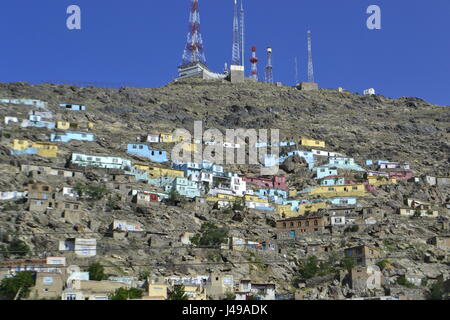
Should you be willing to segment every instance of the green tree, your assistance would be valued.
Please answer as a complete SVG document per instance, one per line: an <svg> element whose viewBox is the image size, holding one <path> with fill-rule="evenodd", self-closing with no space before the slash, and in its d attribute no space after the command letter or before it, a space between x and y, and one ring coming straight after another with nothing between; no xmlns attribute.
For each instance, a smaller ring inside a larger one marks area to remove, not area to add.
<svg viewBox="0 0 450 320"><path fill-rule="evenodd" d="M178 285L180 286L175 286L173 290L169 292L167 300L188 300L188 298L186 294L185 293L185 289L184 285Z"/></svg>
<svg viewBox="0 0 450 320"><path fill-rule="evenodd" d="M85 185L81 183L77 183L75 187L74 186L74 191L77 193L80 198L85 198L91 200L99 200L103 198L105 196L110 193L110 190L105 187L105 186L101 184L93 185Z"/></svg>
<svg viewBox="0 0 450 320"><path fill-rule="evenodd" d="M169 194L168 202L172 205L178 205L183 199L181 195L179 194L175 188L172 188L172 189Z"/></svg>
<svg viewBox="0 0 450 320"><path fill-rule="evenodd" d="M350 271L354 267L356 263L353 257L352 257L348 255L344 255L346 256L342 259L340 264L342 268L348 271Z"/></svg>
<svg viewBox="0 0 450 320"><path fill-rule="evenodd" d="M15 299L17 294L18 299L28 298L30 292L30 288L35 285L35 281L33 276L33 272L29 271L25 271L23 272L18 272L14 277L10 278L5 278L1 281L0 286L0 295L6 299L11 300Z"/></svg>
<svg viewBox="0 0 450 320"><path fill-rule="evenodd" d="M438 281L431 285L430 292L428 295L428 300L443 300L444 288L442 281Z"/></svg>
<svg viewBox="0 0 450 320"><path fill-rule="evenodd" d="M217 226L211 222L206 222L202 224L199 234L198 232L191 240L194 245L201 246L218 246L222 243L226 242L228 235L228 228L221 228Z"/></svg>
<svg viewBox="0 0 450 320"><path fill-rule="evenodd" d="M319 265L318 260L316 256L309 256L307 260L302 266L300 270L300 272L301 278L306 280L316 276L319 270Z"/></svg>
<svg viewBox="0 0 450 320"><path fill-rule="evenodd" d="M243 201L241 200L237 201L236 200L233 204L233 210L243 211L241 210L243 210L245 206Z"/></svg>
<svg viewBox="0 0 450 320"><path fill-rule="evenodd" d="M30 249L26 243L19 239L13 239L10 244L9 242L8 249L8 253L14 255L22 256L26 256L30 251Z"/></svg>
<svg viewBox="0 0 450 320"><path fill-rule="evenodd" d="M90 279L93 280L98 281L105 280L108 278L106 274L105 273L104 268L100 263L96 262L90 265L88 269Z"/></svg>
<svg viewBox="0 0 450 320"><path fill-rule="evenodd" d="M141 298L143 294L143 290L142 289L134 288L128 288L130 289L124 288L118 288L114 293L109 295L110 300L124 300L135 299L139 299Z"/></svg>

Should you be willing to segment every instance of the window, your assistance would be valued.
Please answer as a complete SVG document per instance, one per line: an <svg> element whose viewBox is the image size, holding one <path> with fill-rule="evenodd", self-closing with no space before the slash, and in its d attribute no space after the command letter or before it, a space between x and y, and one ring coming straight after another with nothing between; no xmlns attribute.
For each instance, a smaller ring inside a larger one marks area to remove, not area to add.
<svg viewBox="0 0 450 320"><path fill-rule="evenodd" d="M136 145L132 145L132 148L135 149L138 147Z"/></svg>
<svg viewBox="0 0 450 320"><path fill-rule="evenodd" d="M76 295L74 294L67 294L66 296L66 300L76 300Z"/></svg>
<svg viewBox="0 0 450 320"><path fill-rule="evenodd" d="M309 227L309 221L306 221L305 226L308 227Z"/></svg>
<svg viewBox="0 0 450 320"><path fill-rule="evenodd" d="M353 186L352 189L353 190L357 190L359 188L357 186Z"/></svg>
<svg viewBox="0 0 450 320"><path fill-rule="evenodd" d="M139 145L139 149L143 149L143 146L141 145Z"/></svg>
<svg viewBox="0 0 450 320"><path fill-rule="evenodd" d="M101 158L96 158L96 160L97 162L101 162Z"/></svg>
<svg viewBox="0 0 450 320"><path fill-rule="evenodd" d="M87 160L88 161L92 161L94 159L91 157L87 157L86 161Z"/></svg>
<svg viewBox="0 0 450 320"><path fill-rule="evenodd" d="M317 226L318 226L318 221L316 220L314 220L314 225Z"/></svg>
<svg viewBox="0 0 450 320"><path fill-rule="evenodd" d="M70 208L70 204L65 204L65 209L69 209Z"/></svg>

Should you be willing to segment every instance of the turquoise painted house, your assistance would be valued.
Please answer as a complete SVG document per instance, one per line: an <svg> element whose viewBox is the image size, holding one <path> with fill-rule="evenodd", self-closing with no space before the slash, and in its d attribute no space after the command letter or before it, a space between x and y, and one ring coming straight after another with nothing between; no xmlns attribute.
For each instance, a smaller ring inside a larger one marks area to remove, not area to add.
<svg viewBox="0 0 450 320"><path fill-rule="evenodd" d="M65 133L55 133L51 134L50 141L55 142L69 142L72 140L83 141L87 141L91 142L94 141L94 136L92 133L82 132L69 132Z"/></svg>
<svg viewBox="0 0 450 320"><path fill-rule="evenodd" d="M127 152L130 154L150 159L153 162L159 162L157 163L167 162L168 160L167 152L165 150L161 150L151 149L148 145L144 144L136 143L129 143L127 148Z"/></svg>
<svg viewBox="0 0 450 320"><path fill-rule="evenodd" d="M189 180L187 178L183 178L179 177L180 178L174 178L173 182L165 187L165 191L168 193L172 192L174 190L179 194L186 197L191 198L200 197L200 190L197 183Z"/></svg>

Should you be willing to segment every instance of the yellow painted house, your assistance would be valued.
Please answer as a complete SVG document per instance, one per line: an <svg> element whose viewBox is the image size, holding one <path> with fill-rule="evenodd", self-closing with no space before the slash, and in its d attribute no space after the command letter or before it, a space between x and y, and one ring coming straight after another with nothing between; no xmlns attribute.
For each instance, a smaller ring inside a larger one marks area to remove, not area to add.
<svg viewBox="0 0 450 320"><path fill-rule="evenodd" d="M184 171L171 169L156 167L153 166L136 164L135 167L138 169L143 170L148 172L150 177L153 178L170 177L175 178L180 177L184 177Z"/></svg>
<svg viewBox="0 0 450 320"><path fill-rule="evenodd" d="M375 177L377 176L369 176L367 179L369 184L374 186L378 186L390 184L397 184L397 180L395 177L391 178L389 178L381 176Z"/></svg>
<svg viewBox="0 0 450 320"><path fill-rule="evenodd" d="M318 203L308 204L301 204L299 207L298 211L293 211L291 205L276 205L277 212L280 216L282 218L289 218L294 217L301 216L305 215L306 211L311 213L316 212L320 209L325 208L328 206L326 202L316 202Z"/></svg>
<svg viewBox="0 0 450 320"><path fill-rule="evenodd" d="M276 205L276 210L280 217L283 218L289 218L298 216L300 214L296 211L294 211L291 209L291 205L278 205L280 204Z"/></svg>
<svg viewBox="0 0 450 320"><path fill-rule="evenodd" d="M320 209L326 208L328 206L326 202L318 202L316 203L308 204L304 204L300 205L298 213L300 215L305 215L306 212L316 212Z"/></svg>
<svg viewBox="0 0 450 320"><path fill-rule="evenodd" d="M56 124L56 129L65 130L71 129L70 128L70 122L64 121L57 121Z"/></svg>
<svg viewBox="0 0 450 320"><path fill-rule="evenodd" d="M297 189L289 189L288 194L289 197L292 198L296 197L297 195L297 191L298 193Z"/></svg>
<svg viewBox="0 0 450 320"><path fill-rule="evenodd" d="M310 147L316 147L325 148L325 143L324 141L311 139L302 138L300 141L300 145Z"/></svg>
<svg viewBox="0 0 450 320"><path fill-rule="evenodd" d="M181 142L185 139L182 137L181 137L173 138L175 137L171 134L173 133L160 133L160 142L166 143L170 143Z"/></svg>
<svg viewBox="0 0 450 320"><path fill-rule="evenodd" d="M66 121L56 121L56 129L63 130L69 130L69 129L73 130L82 129L83 127L86 129L93 129L94 127L94 123L92 122L88 122L84 124L73 123Z"/></svg>
<svg viewBox="0 0 450 320"><path fill-rule="evenodd" d="M168 286L164 284L149 284L148 287L148 296L142 298L145 300L145 299L152 300L166 300L167 296Z"/></svg>
<svg viewBox="0 0 450 320"><path fill-rule="evenodd" d="M29 148L33 148L37 149L37 154L44 157L53 158L57 157L58 151L58 146L54 144L45 142L34 142L26 140L14 139L12 143L12 149L15 150L20 151L24 151Z"/></svg>
<svg viewBox="0 0 450 320"><path fill-rule="evenodd" d="M324 186L320 186L316 187L310 191L309 191L308 195L317 195L323 197L344 197L351 196L355 197L364 196L367 194L364 184L353 184L349 185L342 185Z"/></svg>
<svg viewBox="0 0 450 320"><path fill-rule="evenodd" d="M189 152L196 152L197 148L197 145L193 143L185 142L182 145L182 149Z"/></svg>
<svg viewBox="0 0 450 320"><path fill-rule="evenodd" d="M215 203L219 201L225 201L234 202L240 200L238 199L242 199L239 197L234 195L218 193L215 197L213 196L208 196L206 199L206 201Z"/></svg>

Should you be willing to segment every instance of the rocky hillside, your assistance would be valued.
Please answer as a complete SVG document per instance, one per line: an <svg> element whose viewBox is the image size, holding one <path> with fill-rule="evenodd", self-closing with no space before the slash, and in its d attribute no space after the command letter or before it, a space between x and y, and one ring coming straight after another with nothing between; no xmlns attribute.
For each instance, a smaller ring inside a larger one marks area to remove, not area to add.
<svg viewBox="0 0 450 320"><path fill-rule="evenodd" d="M434 106L419 98L392 99L381 96L362 96L348 92L324 89L317 92L304 92L295 88L257 83L231 84L227 82L198 82L193 80L168 84L160 88L139 89L133 88L110 89L64 85L29 85L25 83L0 84L0 98L31 98L46 101L57 119L80 123L89 121L94 123L95 142L74 141L59 145L61 152L56 159L47 159L36 156L11 156L7 144L15 138L49 142L50 131L42 128L21 128L2 125L0 153L0 191L22 190L29 183L42 182L58 187L73 186L79 181L69 178L61 181L33 177L20 172L20 164L35 163L66 167L71 153L102 154L138 159L126 153L126 143L135 142L139 136L181 128L192 130L194 120L203 120L205 128L231 129L236 128L279 129L282 138L289 139L308 137L326 141L326 150L340 152L364 165L366 159L383 159L409 163L416 176L424 174L448 176L450 171L450 106ZM205 274L209 271L230 272L236 277L275 282L280 293L292 293L306 287L302 294L305 299L338 299L361 295L338 278L316 277L315 282L296 284L294 280L306 259L304 248L307 243L327 244L335 248L336 255L321 254L320 259L337 266L343 249L353 245L367 244L381 249L389 261L382 274L393 283L404 274L414 271L426 279L436 280L441 275L450 275L449 254L426 245L427 238L448 233L441 225L441 220L400 218L395 212L408 196L432 202L440 208L440 214L444 219L449 216L444 204L450 202L449 188L400 182L396 185L384 186L361 202L365 205L378 207L382 212L382 224L335 236L306 236L303 242L292 244L278 243L279 250L255 253L180 246L180 236L185 231L196 233L205 221L229 227L231 235L259 241L276 239L274 225L279 216L275 213L262 213L251 210L236 212L208 208L199 210L192 202L184 201L177 205L161 204L151 209L140 208L129 202L117 201L111 204L111 198L85 202L80 220L70 223L50 214L29 214L26 202L0 202L0 245L7 246L15 237L23 240L31 249L33 258L58 254L57 241L78 235L97 238L97 257L88 259L70 257L71 262L84 267L95 259L108 266L110 275L136 275L146 271L158 276ZM116 240L107 235L107 228L114 218L140 223L147 232ZM289 186L302 187L316 184L307 170L286 170ZM29 108L0 103L0 117L11 116L26 120ZM95 185L110 181L104 170L92 168L83 179L83 183ZM60 111L59 103L74 103L87 105L87 112ZM254 167L224 167L229 170L244 174L256 172ZM425 298L427 287L412 289L417 297ZM409 291L407 287L393 285L391 293ZM134 187L147 188L143 184L136 183ZM171 148L161 143L160 148Z"/></svg>

